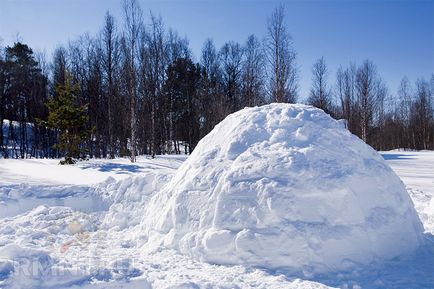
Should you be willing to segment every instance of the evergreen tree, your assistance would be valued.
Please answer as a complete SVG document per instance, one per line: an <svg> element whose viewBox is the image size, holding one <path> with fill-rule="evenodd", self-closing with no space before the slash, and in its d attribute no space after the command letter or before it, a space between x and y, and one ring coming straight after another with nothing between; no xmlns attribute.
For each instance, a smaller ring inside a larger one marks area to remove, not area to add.
<svg viewBox="0 0 434 289"><path fill-rule="evenodd" d="M199 64L194 64L190 58L178 58L175 62L170 65L167 70L167 79L165 83L164 90L166 93L166 102L173 102L171 114L173 119L173 123L176 133L174 137L179 140L185 140L188 144L188 153L191 153L200 139L200 120L201 118L199 110L200 104L200 91L204 72Z"/></svg>
<svg viewBox="0 0 434 289"><path fill-rule="evenodd" d="M0 64L0 124L4 118L18 122L18 127L12 129L17 130L16 140L18 140L19 148L19 158L25 158L39 146L40 139L37 128L33 128L29 133L29 123L34 123L36 117L42 118L46 116L46 112L44 108L44 103L46 99L47 78L42 73L34 56L32 49L25 44L18 42L11 46L5 47L5 58ZM8 153L5 147L2 152L6 158ZM14 155L18 157L18 151L14 150Z"/></svg>
<svg viewBox="0 0 434 289"><path fill-rule="evenodd" d="M57 96L52 98L46 103L49 110L48 120L45 124L51 128L59 131L59 139L58 144L54 145L61 151L65 158L59 163L64 164L71 164L75 163L75 160L82 158L85 154L83 142L90 133L90 129L87 129L86 124L88 121L87 108L88 104L82 105L77 104L77 98L79 94L79 87L77 83L75 83L71 76L67 74L65 84L57 86L56 91Z"/></svg>

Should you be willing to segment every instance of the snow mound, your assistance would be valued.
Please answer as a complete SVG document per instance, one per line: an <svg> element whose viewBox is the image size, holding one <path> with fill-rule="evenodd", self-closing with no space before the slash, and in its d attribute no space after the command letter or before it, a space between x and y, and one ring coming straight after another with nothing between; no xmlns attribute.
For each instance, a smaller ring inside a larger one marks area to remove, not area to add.
<svg viewBox="0 0 434 289"><path fill-rule="evenodd" d="M161 190L162 185L168 182L173 175L171 173L149 172L148 174L127 178L123 180L117 181L111 177L97 187L97 189L101 194L105 202L111 204L105 215L101 227L107 230L124 230L139 224L141 220L143 207L148 203L153 194Z"/></svg>
<svg viewBox="0 0 434 289"><path fill-rule="evenodd" d="M157 194L153 196L146 207L142 223L149 237L148 244L161 244L203 261L220 264L238 264L298 272L305 275L342 270L411 252L421 245L423 228L404 185L379 154L344 128L341 122L334 120L321 110L305 105L272 104L259 107L247 108L230 115L201 140L189 158L184 162L170 182Z"/></svg>

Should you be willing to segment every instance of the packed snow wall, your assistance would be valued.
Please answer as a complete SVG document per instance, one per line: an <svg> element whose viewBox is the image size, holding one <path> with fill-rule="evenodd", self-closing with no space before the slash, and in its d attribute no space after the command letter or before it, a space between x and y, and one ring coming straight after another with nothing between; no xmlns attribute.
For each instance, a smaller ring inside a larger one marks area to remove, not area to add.
<svg viewBox="0 0 434 289"><path fill-rule="evenodd" d="M146 207L142 225L148 236L148 244L161 244L204 261L220 264L240 264L312 274L347 269L358 264L365 264L411 252L422 243L422 226L409 196L403 184L378 153L321 110L309 106L290 104L272 104L264 106L244 109L228 116L200 141L194 151L163 190L155 195Z"/></svg>

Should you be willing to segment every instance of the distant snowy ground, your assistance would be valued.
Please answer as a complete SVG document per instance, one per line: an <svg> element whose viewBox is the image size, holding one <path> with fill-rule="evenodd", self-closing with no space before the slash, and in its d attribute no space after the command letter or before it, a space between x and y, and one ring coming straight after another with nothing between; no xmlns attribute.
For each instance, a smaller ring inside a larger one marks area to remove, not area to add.
<svg viewBox="0 0 434 289"><path fill-rule="evenodd" d="M181 154L180 156L171 156L157 157L153 160L151 157L139 156L136 163L131 163L128 158L119 158L111 160L107 159L92 159L88 161L82 161L72 166L59 166L59 160L47 159L0 159L0 184L17 184L22 183L40 185L90 185L105 181L108 177L112 177L118 180L124 179L132 175L147 173L156 169L167 169L170 171L178 168L181 163L187 158Z"/></svg>
<svg viewBox="0 0 434 289"><path fill-rule="evenodd" d="M119 181L134 175L141 175L150 173L171 174L185 160L186 156L168 156L154 158L140 156L134 165L126 158L120 158L112 160L99 160L95 159L80 162L72 166L59 166L59 160L47 159L0 159L0 217L13 216L31 209L43 204L61 206L67 206L77 210L89 212L106 208L103 201L102 203L100 194L95 193L95 187L110 178Z"/></svg>
<svg viewBox="0 0 434 289"><path fill-rule="evenodd" d="M425 151L417 152L394 151L392 152L382 152L383 157L402 180L404 182L424 225L425 231L434 234L434 152Z"/></svg>
<svg viewBox="0 0 434 289"><path fill-rule="evenodd" d="M427 246L409 257L392 260L386 264L374 265L356 272L343 272L329 276L321 276L306 280L276 272L271 272L239 266L217 266L196 261L163 248L151 249L142 246L140 240L147 238L134 226L139 224L143 204L168 181L183 161L186 156L167 156L154 159L142 157L133 165L127 159L105 160L91 160L71 166L58 166L56 160L0 160L0 288L170 288L174 289L221 288L327 288L335 287L348 288L432 288L434 283L433 237L434 231L434 152L383 152L382 154L406 185L426 230Z"/></svg>

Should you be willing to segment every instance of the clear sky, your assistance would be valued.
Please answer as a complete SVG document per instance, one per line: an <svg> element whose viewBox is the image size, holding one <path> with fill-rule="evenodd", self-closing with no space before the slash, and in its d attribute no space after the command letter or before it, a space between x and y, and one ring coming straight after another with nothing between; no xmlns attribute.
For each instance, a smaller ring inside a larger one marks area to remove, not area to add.
<svg viewBox="0 0 434 289"><path fill-rule="evenodd" d="M284 3L286 7L286 25L294 40L294 46L298 54L298 64L300 72L301 100L307 96L311 80L311 67L317 58L324 56L329 67L330 81L334 82L336 69L341 65L346 65L351 62L360 63L365 59L373 60L391 92L395 92L404 74L413 82L419 77L429 78L434 71L434 0L381 1L367 0L362 1L350 0L283 1L263 0L222 0L218 1L204 0L187 1L181 0L139 0L147 18L150 10L162 16L166 26L177 30L181 36L187 36L196 59L198 61L203 42L209 37L219 46L229 39L243 43L250 34L255 34L261 38L265 35L267 18L279 3ZM0 0L0 36L3 40L3 45L11 45L17 38L30 45L35 50L45 50L49 56L55 47L86 32L93 34L98 32L102 26L105 12L109 10L117 19L120 26L122 12L120 0Z"/></svg>

